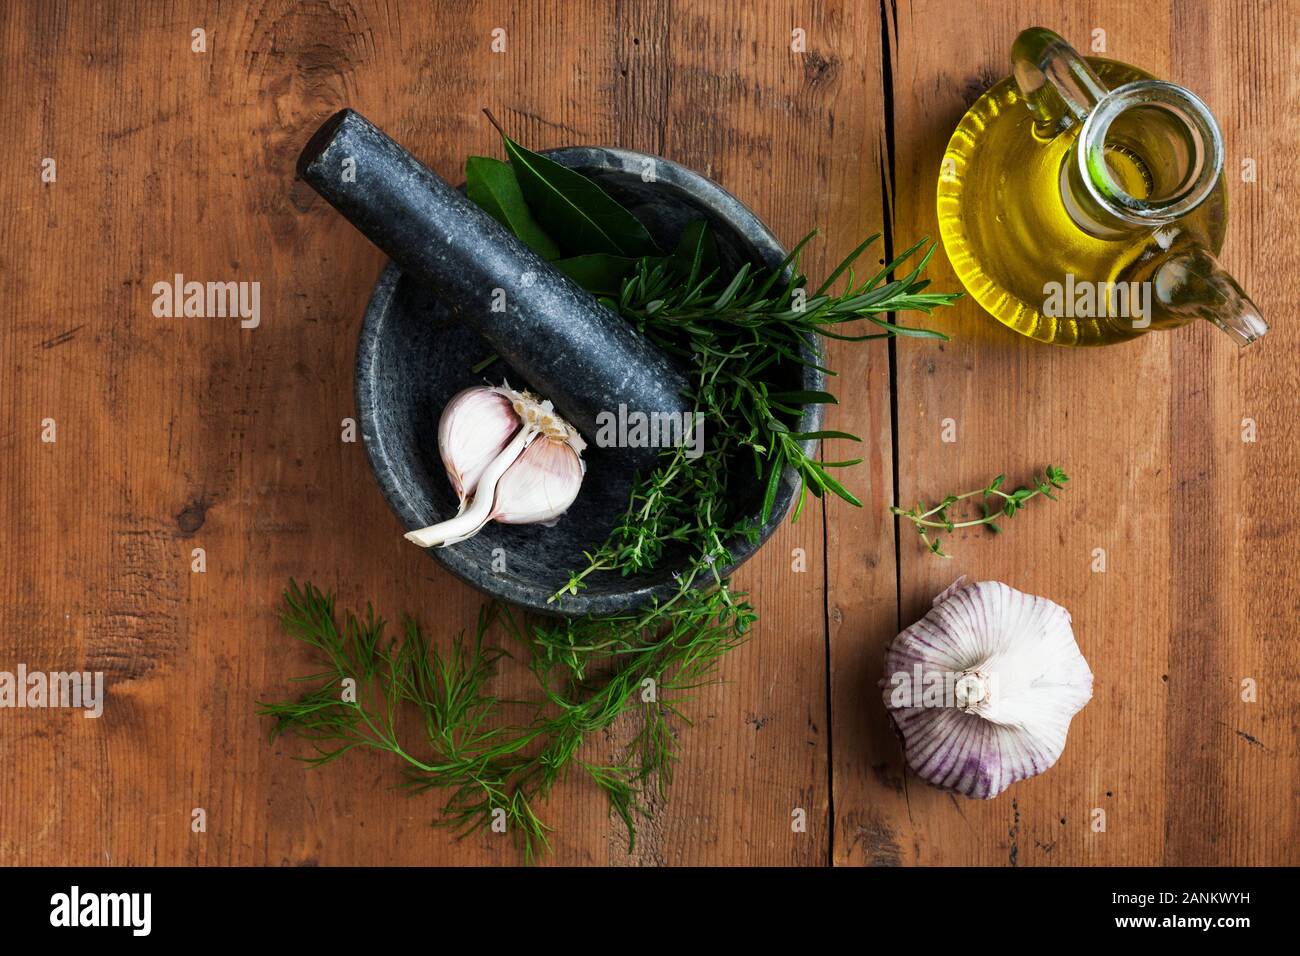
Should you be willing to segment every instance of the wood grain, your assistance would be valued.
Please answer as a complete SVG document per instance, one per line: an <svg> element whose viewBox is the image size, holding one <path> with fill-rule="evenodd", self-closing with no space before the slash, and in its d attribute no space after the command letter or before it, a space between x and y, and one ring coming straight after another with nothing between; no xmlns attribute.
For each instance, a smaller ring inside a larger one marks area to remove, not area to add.
<svg viewBox="0 0 1300 956"><path fill-rule="evenodd" d="M446 638L473 621L480 599L402 541L357 443L343 441L359 320L383 257L292 174L299 148L326 115L352 105L453 181L467 154L500 155L484 105L531 147L597 142L658 153L708 174L753 207L787 245L821 227L804 265L815 276L871 231L896 248L935 230L932 193L942 147L964 108L1005 69L1015 31L1039 21L1078 43L1103 27L1109 51L1202 93L1224 126L1230 175L1245 157L1258 160L1258 183L1234 183L1226 261L1276 324L1267 340L1241 355L1214 329L1187 329L1101 352L1049 349L1015 337L967 302L935 320L953 342L830 348L840 398L828 425L862 434L865 465L851 475L864 509L833 502L783 529L739 577L763 616L751 641L723 662L723 683L698 694L675 783L629 856L599 794L575 776L546 803L558 864L1295 863L1300 754L1295 693L1298 580L1289 560L1295 436L1297 252L1286 204L1297 193L1296 132L1298 4L1029 4L692 2L429 3L338 0L99 5L32 1L7 4L0 18L0 99L13 131L1 178L0 448L0 669L104 670L110 697L99 721L65 711L0 711L0 864L516 864L510 840L490 833L459 841L431 826L437 803L400 795L392 762L360 753L322 771L303 770L298 741L268 742L254 702L283 695L308 659L276 626L279 591L290 576L335 588L341 602L414 613ZM1068 607L1098 683L1058 767L985 805L951 799L906 774L875 690L884 645L961 572L1046 595ZM978 484L1004 469L1014 481L1052 461L1074 478L1062 502L1025 512L1002 539L961 536L948 563L928 557L886 515L892 501ZM151 286L178 273L195 280L260 281L262 323L154 317ZM937 287L956 287L941 252L929 268ZM614 748L635 728L622 725L594 748ZM1258 681L1259 702L1240 702L1242 679ZM956 420L958 442L940 442L942 419ZM1241 419L1256 421L1259 441L1241 442ZM1096 547L1107 549L1107 572L1088 570ZM506 670L503 689L527 687L527 675ZM1106 809L1106 833L1089 829L1093 808ZM207 833L191 832L193 809L207 811ZM206 573L191 573L192 549L205 549ZM57 181L41 182L42 159L56 160ZM206 30L207 51L191 52L194 29Z"/></svg>

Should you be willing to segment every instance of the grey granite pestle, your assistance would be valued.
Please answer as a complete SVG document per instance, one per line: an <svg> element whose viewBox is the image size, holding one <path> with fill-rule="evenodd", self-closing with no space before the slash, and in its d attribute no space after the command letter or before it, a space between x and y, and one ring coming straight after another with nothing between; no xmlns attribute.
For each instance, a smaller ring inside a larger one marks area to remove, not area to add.
<svg viewBox="0 0 1300 956"><path fill-rule="evenodd" d="M624 321L515 238L507 230L358 113L346 109L329 118L308 142L298 161L298 174L412 277L428 286L451 311L485 338L530 387L546 399L591 441L596 440L600 412L617 413L621 404L631 411L689 413L684 376L671 362Z"/></svg>

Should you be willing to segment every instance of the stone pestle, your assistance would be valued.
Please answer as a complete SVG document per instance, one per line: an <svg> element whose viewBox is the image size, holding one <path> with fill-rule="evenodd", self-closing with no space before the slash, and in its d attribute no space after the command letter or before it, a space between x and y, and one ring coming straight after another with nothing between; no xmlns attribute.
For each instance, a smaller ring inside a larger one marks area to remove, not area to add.
<svg viewBox="0 0 1300 956"><path fill-rule="evenodd" d="M689 414L685 378L669 359L623 320L514 237L496 221L358 113L346 108L328 119L307 143L298 161L298 174L411 277L428 287L462 321L474 328L533 390L546 399L590 441L597 441L598 415L608 411L618 420L620 404L629 412ZM658 449L629 449L635 457L647 462Z"/></svg>

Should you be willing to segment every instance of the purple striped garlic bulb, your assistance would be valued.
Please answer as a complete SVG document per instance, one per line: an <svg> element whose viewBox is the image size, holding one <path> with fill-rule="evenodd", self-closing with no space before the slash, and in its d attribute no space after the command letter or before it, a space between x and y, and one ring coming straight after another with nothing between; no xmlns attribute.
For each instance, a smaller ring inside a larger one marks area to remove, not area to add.
<svg viewBox="0 0 1300 956"><path fill-rule="evenodd" d="M881 682L885 704L902 739L908 765L919 776L938 787L975 798L991 799L1014 783L1048 770L1062 754L1071 718L1091 699L1093 676L1075 641L1068 611L1049 600L1024 593L996 581L965 584L961 578L935 598L931 611L896 637L886 655L885 676Z"/></svg>

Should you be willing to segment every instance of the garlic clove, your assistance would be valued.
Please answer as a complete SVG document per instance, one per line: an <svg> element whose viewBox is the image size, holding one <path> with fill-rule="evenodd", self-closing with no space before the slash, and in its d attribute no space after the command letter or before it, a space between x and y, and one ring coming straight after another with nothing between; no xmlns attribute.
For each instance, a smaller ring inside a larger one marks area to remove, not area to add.
<svg viewBox="0 0 1300 956"><path fill-rule="evenodd" d="M908 765L922 778L942 788L985 800L997 795L1013 783L1049 769L1062 754L1071 718L1092 698L1092 674L1075 641L1068 611L1047 599L1026 594L997 582L957 583L940 594L928 615L899 634L887 652L883 697L903 741Z"/></svg>
<svg viewBox="0 0 1300 956"><path fill-rule="evenodd" d="M526 425L519 429L513 439L489 464L480 477L475 494L468 508L463 507L455 517L443 522L407 533L404 538L422 547L444 546L462 541L478 533L493 516L494 492L502 477L538 433Z"/></svg>
<svg viewBox="0 0 1300 956"><path fill-rule="evenodd" d="M572 504L580 490L586 467L577 451L567 442L542 435L530 444L510 467L496 487L492 519L504 524L553 524Z"/></svg>
<svg viewBox="0 0 1300 956"><path fill-rule="evenodd" d="M449 401L440 418L438 438L441 457L448 476L459 498L462 511L467 499L474 494L483 473L519 430L521 421L509 396L489 387L473 387L460 392Z"/></svg>

